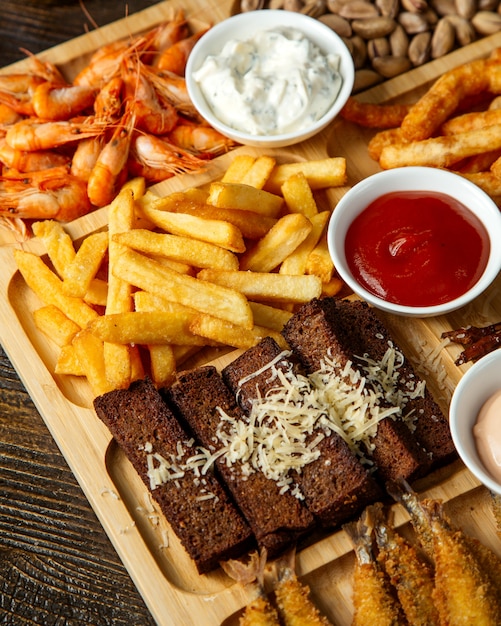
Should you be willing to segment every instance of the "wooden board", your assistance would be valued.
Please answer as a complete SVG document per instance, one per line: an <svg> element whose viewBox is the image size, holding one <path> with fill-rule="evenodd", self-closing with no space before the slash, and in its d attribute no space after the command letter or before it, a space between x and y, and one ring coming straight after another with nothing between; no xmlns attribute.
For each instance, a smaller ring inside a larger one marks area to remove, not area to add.
<svg viewBox="0 0 501 626"><path fill-rule="evenodd" d="M163 517L157 513L147 491L92 409L92 398L87 384L79 380L53 374L57 350L34 326L31 313L40 304L27 288L13 261L12 249L16 244L6 241L0 248L0 325L1 342L134 581L158 623L167 626L183 624L237 624L239 611L251 598L251 594L218 571L200 577ZM425 377L443 409L447 411L452 391L468 365L457 368L453 362L460 349L452 345L443 350L439 339L441 331L467 323L484 324L501 320L500 278L492 288L469 307L445 317L422 320L411 320L387 316L388 324L416 367ZM318 606L339 626L350 625L352 613L351 594L352 549L343 530L323 537L299 551L297 557L297 572L311 588ZM57 63L69 79L81 68L92 51L107 42L147 29L168 18L175 7L182 6L193 24L209 23L232 14L234 2L209 0L201 5L193 0L171 0L42 53L40 58ZM443 498L455 520L501 555L501 546L496 534L488 493L459 461L420 482L417 488L431 497ZM368 157L366 147L372 133L337 119L322 135L293 148L266 151L281 160L296 160L337 156L346 156L350 185L379 169ZM358 97L371 101L413 101L427 84L449 68L462 62L485 55L501 43L501 35L495 35L371 90ZM161 194L208 182L220 176L234 155L230 154L212 161L204 174L180 176L157 185L153 190ZM101 209L70 224L68 231L76 239L106 225L106 209ZM327 192L325 200L331 207L345 193L348 186ZM395 507L395 523L400 526L408 521L403 511ZM42 253L36 242L21 243L24 249ZM238 148L240 152L260 153L257 149Z"/></svg>

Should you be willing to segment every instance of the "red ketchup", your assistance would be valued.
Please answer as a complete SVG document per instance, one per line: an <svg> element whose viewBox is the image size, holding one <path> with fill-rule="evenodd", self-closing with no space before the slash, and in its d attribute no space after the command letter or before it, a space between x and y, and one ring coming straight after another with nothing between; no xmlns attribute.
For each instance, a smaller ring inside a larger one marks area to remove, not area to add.
<svg viewBox="0 0 501 626"><path fill-rule="evenodd" d="M348 264L356 280L368 291L378 297L399 305L416 306L428 306L442 304L460 296L475 284L485 269L490 249L488 234L480 220L460 202L445 194L434 192L409 191L388 193L375 200L355 218L348 230L345 243L345 252Z"/></svg>

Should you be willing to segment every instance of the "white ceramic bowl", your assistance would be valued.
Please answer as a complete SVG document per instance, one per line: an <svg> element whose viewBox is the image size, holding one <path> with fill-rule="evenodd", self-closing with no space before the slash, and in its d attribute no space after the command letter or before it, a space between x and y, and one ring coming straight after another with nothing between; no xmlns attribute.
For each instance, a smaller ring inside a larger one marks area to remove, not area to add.
<svg viewBox="0 0 501 626"><path fill-rule="evenodd" d="M328 240L329 250L335 266L340 275L353 292L377 308L395 314L418 317L427 317L445 314L466 305L479 295L491 284L501 269L501 247L498 242L501 231L501 212L491 198L477 186L461 176L448 171L429 167L403 167L382 171L368 177L352 187L343 197L334 209L328 228ZM433 306L406 306L389 302L374 295L356 281L348 265L345 254L345 236L352 222L372 201L385 194L396 191L417 191L441 192L459 201L475 214L486 228L490 241L490 252L485 270L474 286L461 296L444 303Z"/></svg>
<svg viewBox="0 0 501 626"><path fill-rule="evenodd" d="M343 40L331 29L318 20L299 13L283 10L256 10L235 15L215 25L197 42L188 59L186 70L186 82L190 99L202 117L212 126L226 136L241 144L252 146L272 148L287 146L306 140L319 132L332 122L346 102L351 93L354 80L354 67L351 55ZM340 71L342 78L342 84L337 97L332 105L324 115L310 126L296 132L271 135L257 135L236 130L223 123L214 113L204 97L199 85L193 76L208 56L220 53L225 43L230 40L249 40L259 31L288 27L299 30L323 52L336 53L340 58Z"/></svg>
<svg viewBox="0 0 501 626"><path fill-rule="evenodd" d="M473 428L479 412L485 401L501 388L501 349L484 356L469 368L457 385L452 397L449 413L450 428L454 443L460 457L471 472L489 489L496 493L501 495L501 484L495 480L482 463L478 454L473 433Z"/></svg>

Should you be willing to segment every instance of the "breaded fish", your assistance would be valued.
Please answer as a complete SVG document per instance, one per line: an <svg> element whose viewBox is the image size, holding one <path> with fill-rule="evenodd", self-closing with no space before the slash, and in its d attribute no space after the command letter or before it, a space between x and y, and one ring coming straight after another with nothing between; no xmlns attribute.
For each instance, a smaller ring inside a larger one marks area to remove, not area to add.
<svg viewBox="0 0 501 626"><path fill-rule="evenodd" d="M408 624L401 605L387 576L378 563L373 551L372 538L372 530L367 512L365 510L359 521L350 523L343 526L352 541L355 550L356 560L353 576L353 597L354 613L352 626L403 626Z"/></svg>
<svg viewBox="0 0 501 626"><path fill-rule="evenodd" d="M391 582L395 589L408 621L411 626L436 626L440 624L438 612L433 599L434 582L433 571L429 564L415 547L394 530L386 521L381 503L377 503L371 507L371 513L374 518L374 532L378 550L377 559L389 577Z"/></svg>

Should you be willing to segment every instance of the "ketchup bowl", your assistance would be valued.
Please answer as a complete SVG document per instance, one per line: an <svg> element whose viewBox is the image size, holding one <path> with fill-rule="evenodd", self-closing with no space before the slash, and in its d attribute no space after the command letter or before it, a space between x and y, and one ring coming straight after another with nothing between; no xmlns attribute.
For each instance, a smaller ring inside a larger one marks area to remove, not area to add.
<svg viewBox="0 0 501 626"><path fill-rule="evenodd" d="M349 190L334 209L328 228L328 246L335 266L341 277L352 291L370 304L384 311L406 316L425 317L441 315L465 306L482 293L497 276L501 268L501 247L498 242L501 231L501 211L489 196L466 178L448 171L429 167L404 167L379 172L361 181Z"/></svg>
<svg viewBox="0 0 501 626"><path fill-rule="evenodd" d="M501 447L501 431L499 427L500 419L494 424L485 416L486 421L481 420L481 426L476 426L478 418L482 410L486 408L486 403L492 400L501 389L501 350L497 350L483 357L469 368L460 380L454 391L451 401L449 412L449 417L451 433L457 452L464 463L477 479L493 492L501 495L501 461L499 449L497 461L494 465L494 469L490 468L490 464L494 462L496 455L494 444L497 438L497 445ZM491 445L486 445L490 439ZM499 412L499 399L497 407Z"/></svg>
<svg viewBox="0 0 501 626"><path fill-rule="evenodd" d="M191 101L202 117L214 128L237 143L251 146L271 148L289 146L307 139L318 133L333 121L350 96L354 80L354 66L351 54L343 40L330 28L318 20L296 12L280 10L259 10L234 15L210 28L195 45L189 56L186 69L186 85Z"/></svg>

